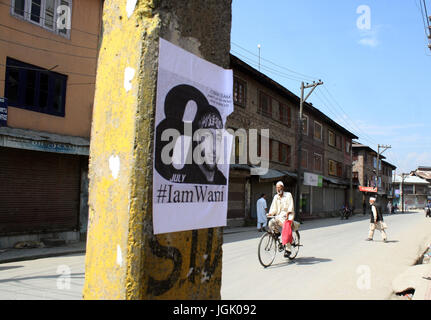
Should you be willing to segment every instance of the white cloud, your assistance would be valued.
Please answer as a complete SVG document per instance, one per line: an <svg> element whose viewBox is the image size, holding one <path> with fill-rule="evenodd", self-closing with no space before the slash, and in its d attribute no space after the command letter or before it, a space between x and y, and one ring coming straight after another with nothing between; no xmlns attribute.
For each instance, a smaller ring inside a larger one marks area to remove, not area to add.
<svg viewBox="0 0 431 320"><path fill-rule="evenodd" d="M379 38L379 34L382 27L381 25L378 25L373 28L368 30L366 29L359 30L360 37L361 39L357 42L361 45L371 47L377 47L380 43Z"/></svg>
<svg viewBox="0 0 431 320"><path fill-rule="evenodd" d="M359 44L366 46L373 47L377 47L379 44L379 42L377 38L363 38L358 41Z"/></svg>
<svg viewBox="0 0 431 320"><path fill-rule="evenodd" d="M431 152L425 151L423 152L412 152L408 153L404 156L400 155L400 159L398 164L397 173L408 173L418 168L418 166L431 166Z"/></svg>

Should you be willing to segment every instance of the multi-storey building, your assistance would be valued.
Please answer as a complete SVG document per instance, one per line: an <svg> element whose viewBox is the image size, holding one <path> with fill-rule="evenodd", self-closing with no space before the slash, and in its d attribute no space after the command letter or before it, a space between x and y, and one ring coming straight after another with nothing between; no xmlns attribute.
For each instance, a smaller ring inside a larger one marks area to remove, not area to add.
<svg viewBox="0 0 431 320"><path fill-rule="evenodd" d="M429 182L430 184L428 187L427 199L430 200L431 200L431 167L425 166L419 166L416 170L411 172L411 175L414 175L423 179Z"/></svg>
<svg viewBox="0 0 431 320"><path fill-rule="evenodd" d="M236 219L241 220L256 217L256 202L262 193L268 194L268 208L275 192L275 183L280 180L284 182L285 188L295 196L297 177L297 151L298 130L297 123L300 98L290 91L231 54L231 67L234 72L234 113L228 117L227 126L235 131L242 128L248 133L253 129L261 130L269 128L269 171L263 175L250 175L250 168L257 165L251 163L248 152L253 141L249 133L246 147L242 149L237 142L235 152L237 161L246 153L245 162L232 164L230 174L228 218L231 222ZM302 211L305 216L318 213L332 213L342 207L348 200L348 193L351 168L351 151L352 139L358 138L310 104L304 103L304 119L302 157L302 171L309 173L314 173L321 176L323 181L322 186L302 186ZM258 135L256 143L259 151L261 146L261 140ZM239 143L239 136L235 139Z"/></svg>
<svg viewBox="0 0 431 320"><path fill-rule="evenodd" d="M97 0L9 0L1 2L0 9L0 96L7 99L2 108L2 119L0 127L0 246L9 246L21 239L39 240L44 237L56 237L74 240L85 234L87 221L87 183L89 143L91 124L103 0Z"/></svg>
<svg viewBox="0 0 431 320"><path fill-rule="evenodd" d="M393 172L397 167L382 159L386 158L382 155L379 156L380 161L377 161L378 153L368 146L355 142L353 144L353 179L359 186L377 188L377 192L361 192L356 189L354 204L356 209L361 210L364 204L368 204L370 195L379 196L379 205L383 208L387 202L387 200L394 197L392 186ZM379 173L377 168L379 162Z"/></svg>
<svg viewBox="0 0 431 320"><path fill-rule="evenodd" d="M396 194L400 196L394 199L395 204L398 206L399 210L407 211L411 209L423 209L427 203L428 194L430 183L426 180L414 175L395 175L393 182L393 186Z"/></svg>

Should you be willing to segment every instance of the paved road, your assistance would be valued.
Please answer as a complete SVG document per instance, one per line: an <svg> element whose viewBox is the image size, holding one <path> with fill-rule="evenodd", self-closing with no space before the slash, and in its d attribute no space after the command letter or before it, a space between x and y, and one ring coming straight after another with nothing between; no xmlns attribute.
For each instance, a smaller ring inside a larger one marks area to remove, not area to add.
<svg viewBox="0 0 431 320"><path fill-rule="evenodd" d="M225 234L223 251L222 299L386 299L391 295L391 281L414 262L418 254L419 243L431 234L431 219L425 220L423 213L385 216L388 227L389 243L383 243L377 230L374 242L365 242L369 221L367 217L357 216L347 221L336 219L329 219L307 222L301 226L301 238L303 246L295 262L288 262L279 254L273 266L266 269L262 268L257 259L257 246L261 233L254 231ZM67 256L0 264L0 299L81 299L84 280L84 266L85 258L83 254L76 254Z"/></svg>
<svg viewBox="0 0 431 320"><path fill-rule="evenodd" d="M361 215L348 220L328 219L308 222L301 226L301 241L303 245L295 261L290 262L279 254L271 267L264 269L259 263L257 257L257 248L260 234L254 231L246 234L240 233L225 236L222 283L222 299L374 299L388 299L392 292L391 281L414 263L418 255L420 243L431 236L431 219L425 219L424 214L420 213L399 214L384 217L388 227L388 243L382 242L380 232L376 231L373 242L364 241L368 234L369 218Z"/></svg>
<svg viewBox="0 0 431 320"><path fill-rule="evenodd" d="M81 299L81 294L84 283L85 254L75 254L60 257L56 257L33 260L2 264L0 264L0 300L74 300Z"/></svg>

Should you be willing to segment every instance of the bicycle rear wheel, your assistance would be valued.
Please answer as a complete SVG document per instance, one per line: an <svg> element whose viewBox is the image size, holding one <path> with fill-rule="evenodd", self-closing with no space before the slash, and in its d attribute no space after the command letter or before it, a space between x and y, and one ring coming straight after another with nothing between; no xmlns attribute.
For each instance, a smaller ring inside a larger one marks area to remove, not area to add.
<svg viewBox="0 0 431 320"><path fill-rule="evenodd" d="M275 240L271 234L269 233L265 233L261 238L258 247L258 255L259 261L263 267L267 267L271 265L273 262L275 258L277 250L277 244Z"/></svg>
<svg viewBox="0 0 431 320"><path fill-rule="evenodd" d="M298 254L300 246L300 235L298 231L294 232L292 232L292 236L293 238L291 248L291 253L289 257L290 261L291 260L295 259Z"/></svg>

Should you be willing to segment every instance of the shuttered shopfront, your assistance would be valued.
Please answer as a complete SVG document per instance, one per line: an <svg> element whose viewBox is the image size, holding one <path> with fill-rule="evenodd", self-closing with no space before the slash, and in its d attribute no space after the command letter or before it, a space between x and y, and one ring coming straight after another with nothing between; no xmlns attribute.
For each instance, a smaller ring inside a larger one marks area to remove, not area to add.
<svg viewBox="0 0 431 320"><path fill-rule="evenodd" d="M229 182L228 210L227 217L228 219L237 218L245 218L245 178L236 178L230 177Z"/></svg>
<svg viewBox="0 0 431 320"><path fill-rule="evenodd" d="M20 149L0 147L0 235L61 231L69 231L78 229L80 197L80 172L81 161L80 156L56 153L32 151Z"/></svg>

